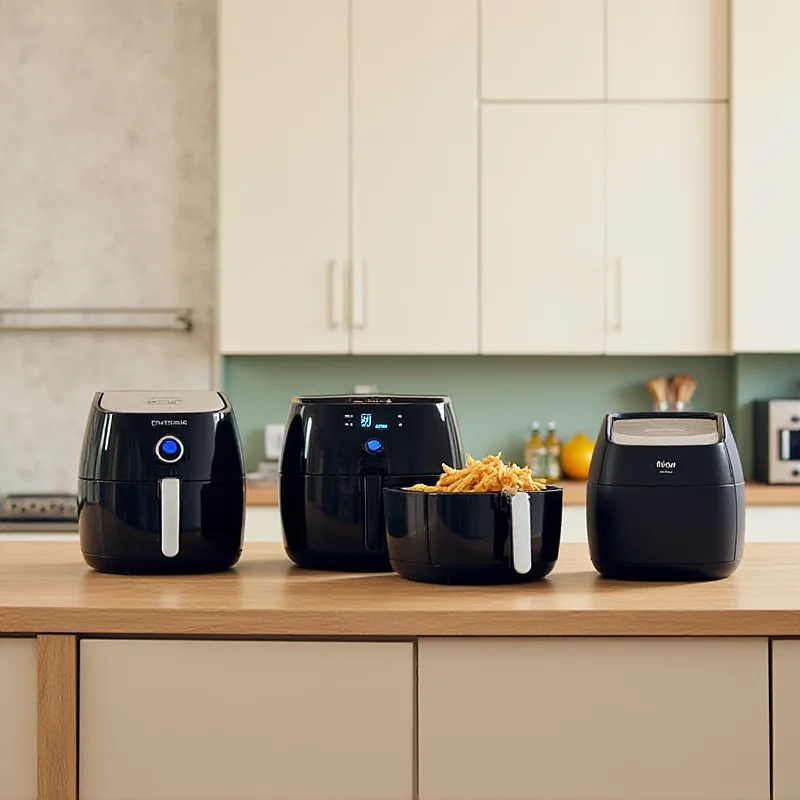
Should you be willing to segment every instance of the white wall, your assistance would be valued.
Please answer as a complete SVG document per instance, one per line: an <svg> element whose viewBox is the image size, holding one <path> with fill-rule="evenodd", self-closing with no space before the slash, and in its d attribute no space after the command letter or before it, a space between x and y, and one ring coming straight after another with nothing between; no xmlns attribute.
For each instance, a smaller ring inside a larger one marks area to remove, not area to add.
<svg viewBox="0 0 800 800"><path fill-rule="evenodd" d="M192 305L201 323L193 334L0 333L0 494L15 491L74 491L80 443L88 405L95 389L122 387L209 387L212 380L211 314L215 255L216 156L215 90L216 2L205 0L0 0L0 307Z"/></svg>

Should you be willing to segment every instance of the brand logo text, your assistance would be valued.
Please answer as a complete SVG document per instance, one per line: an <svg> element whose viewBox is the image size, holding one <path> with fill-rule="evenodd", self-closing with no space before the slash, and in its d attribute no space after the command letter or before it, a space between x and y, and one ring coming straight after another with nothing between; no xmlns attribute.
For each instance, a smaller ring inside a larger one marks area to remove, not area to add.
<svg viewBox="0 0 800 800"><path fill-rule="evenodd" d="M152 427L165 426L180 426L188 424L188 420L184 419L178 420L166 420L154 419L150 421Z"/></svg>

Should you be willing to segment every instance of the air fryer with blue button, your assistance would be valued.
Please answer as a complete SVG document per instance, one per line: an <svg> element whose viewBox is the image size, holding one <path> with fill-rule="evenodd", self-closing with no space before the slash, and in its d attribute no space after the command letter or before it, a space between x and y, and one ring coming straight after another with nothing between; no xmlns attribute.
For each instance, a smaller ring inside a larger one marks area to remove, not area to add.
<svg viewBox="0 0 800 800"><path fill-rule="evenodd" d="M390 567L385 542L383 488L406 487L418 483L434 484L441 474L443 463L459 468L464 466L461 442L452 402L447 396L360 395L297 397L292 401L284 437L279 478L280 509L286 553L296 565L307 568L352 571L389 571Z"/></svg>
<svg viewBox="0 0 800 800"><path fill-rule="evenodd" d="M78 524L81 549L85 562L98 571L129 574L188 573L216 572L232 567L241 556L244 524L245 482L243 458L232 406L225 395L216 391L192 390L188 391L121 391L99 392L94 396L85 430L78 481Z"/></svg>

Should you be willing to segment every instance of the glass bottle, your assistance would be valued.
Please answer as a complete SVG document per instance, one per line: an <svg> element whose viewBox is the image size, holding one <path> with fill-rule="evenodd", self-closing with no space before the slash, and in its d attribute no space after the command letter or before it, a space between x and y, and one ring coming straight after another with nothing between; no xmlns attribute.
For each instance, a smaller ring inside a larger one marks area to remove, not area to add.
<svg viewBox="0 0 800 800"><path fill-rule="evenodd" d="M531 434L526 446L525 457L526 465L529 467L534 478L544 478L546 467L546 451L544 443L540 433L540 427L539 422L533 422Z"/></svg>
<svg viewBox="0 0 800 800"><path fill-rule="evenodd" d="M551 421L548 425L548 433L544 441L545 455L545 476L548 481L558 481L561 477L560 457L561 453L561 442L556 433L556 423Z"/></svg>

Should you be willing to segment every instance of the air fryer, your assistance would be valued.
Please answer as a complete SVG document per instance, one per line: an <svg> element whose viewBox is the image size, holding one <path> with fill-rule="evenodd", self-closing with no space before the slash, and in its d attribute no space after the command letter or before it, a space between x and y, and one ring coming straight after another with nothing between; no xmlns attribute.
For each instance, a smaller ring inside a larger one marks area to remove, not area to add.
<svg viewBox="0 0 800 800"><path fill-rule="evenodd" d="M130 574L147 573L214 572L234 566L242 553L245 483L240 441L230 401L221 392L199 391L123 391L99 392L94 396L85 430L78 482L78 521L80 544L86 563L99 571Z"/></svg>
<svg viewBox="0 0 800 800"><path fill-rule="evenodd" d="M446 396L360 395L297 397L292 402L284 436L279 479L280 508L286 553L299 567L353 571L386 571L390 569L386 548L382 490L386 487L403 487L418 483L435 484L445 463L460 469L463 465L462 447L451 400Z"/></svg>
<svg viewBox="0 0 800 800"><path fill-rule="evenodd" d="M595 444L587 487L587 527L592 563L601 574L609 578L681 580L724 578L735 571L742 557L745 521L744 480L740 457L727 419L723 413L681 413L614 413L605 417Z"/></svg>

